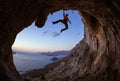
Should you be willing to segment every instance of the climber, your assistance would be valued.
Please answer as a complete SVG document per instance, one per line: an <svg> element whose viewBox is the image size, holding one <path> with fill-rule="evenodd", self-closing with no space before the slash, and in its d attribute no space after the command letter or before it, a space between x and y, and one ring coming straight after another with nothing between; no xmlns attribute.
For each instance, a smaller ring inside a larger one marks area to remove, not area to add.
<svg viewBox="0 0 120 81"><path fill-rule="evenodd" d="M52 22L54 24L61 22L62 23L65 25L65 28L61 29L60 33L61 32L64 31L68 29L68 20L71 25L71 22L68 17L68 14L64 14L66 13L63 11L63 15L64 19L62 19Z"/></svg>

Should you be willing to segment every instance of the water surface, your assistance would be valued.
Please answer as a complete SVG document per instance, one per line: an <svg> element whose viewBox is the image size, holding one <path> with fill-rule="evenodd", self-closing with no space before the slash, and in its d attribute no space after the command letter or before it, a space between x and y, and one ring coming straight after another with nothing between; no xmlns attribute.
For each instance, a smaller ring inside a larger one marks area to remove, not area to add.
<svg viewBox="0 0 120 81"><path fill-rule="evenodd" d="M14 59L14 63L16 67L16 68L19 72L23 72L35 69L42 68L46 65L54 61L51 60L49 60L55 56L40 55L42 54L33 53L29 54L24 53L20 54L21 53L15 53L17 54L13 54ZM65 55L60 55L58 56L55 57L61 58L65 57Z"/></svg>

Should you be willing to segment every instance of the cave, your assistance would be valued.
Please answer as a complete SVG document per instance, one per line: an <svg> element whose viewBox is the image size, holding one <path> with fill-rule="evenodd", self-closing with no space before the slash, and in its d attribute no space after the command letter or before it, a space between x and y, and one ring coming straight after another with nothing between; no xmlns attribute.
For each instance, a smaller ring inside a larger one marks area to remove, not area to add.
<svg viewBox="0 0 120 81"><path fill-rule="evenodd" d="M120 11L120 1L118 0L76 0L78 1L70 0L51 0L47 1L43 0L12 0L0 0L0 53L0 80L3 81L24 81L23 79L16 70L15 65L14 67L13 60L12 51L11 47L15 40L17 34L25 28L32 24L34 22L37 27L42 28L47 18L48 14L51 14L57 11L62 9L67 10L69 9L78 10L80 15L81 15L83 23L84 23L85 31L84 39L75 46L71 51L70 55L59 62L58 63L55 67L53 67L51 71L47 72L45 76L46 80L47 81L120 81L120 28L120 15L119 17Z"/></svg>

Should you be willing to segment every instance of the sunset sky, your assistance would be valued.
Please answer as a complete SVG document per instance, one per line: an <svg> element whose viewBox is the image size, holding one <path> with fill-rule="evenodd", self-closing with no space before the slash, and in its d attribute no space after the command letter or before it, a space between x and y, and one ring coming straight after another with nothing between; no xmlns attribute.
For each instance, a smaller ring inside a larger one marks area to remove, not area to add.
<svg viewBox="0 0 120 81"><path fill-rule="evenodd" d="M18 34L16 39L12 47L13 50L15 51L19 51L36 52L40 52L57 51L66 50L70 50L78 43L79 43L80 40L83 39L84 35L84 26L81 20L81 18L77 11L72 11L70 10L64 11L69 14L69 18L72 23L73 24L69 24L69 26L68 30L64 31L61 34L60 31L63 27L64 29L64 25L61 23L56 24L52 24L52 21L59 20L57 19L62 19L63 17L63 12L62 10L57 12L56 12L51 15L50 13L48 17L48 18L43 28L37 28L34 24L34 23L28 27L26 28Z"/></svg>

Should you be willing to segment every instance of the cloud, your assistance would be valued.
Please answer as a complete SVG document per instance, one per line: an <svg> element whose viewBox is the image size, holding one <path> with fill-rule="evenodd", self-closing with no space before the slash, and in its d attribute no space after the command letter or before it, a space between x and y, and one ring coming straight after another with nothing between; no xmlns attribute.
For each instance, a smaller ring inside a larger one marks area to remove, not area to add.
<svg viewBox="0 0 120 81"><path fill-rule="evenodd" d="M50 36L50 35L54 38L60 36L60 33L56 32L51 32L47 30L42 32L42 36L46 36L46 35Z"/></svg>
<svg viewBox="0 0 120 81"><path fill-rule="evenodd" d="M50 32L47 30L45 31L44 31L42 35L44 36Z"/></svg>
<svg viewBox="0 0 120 81"><path fill-rule="evenodd" d="M60 36L60 33L56 32L52 32L53 39L54 38Z"/></svg>

